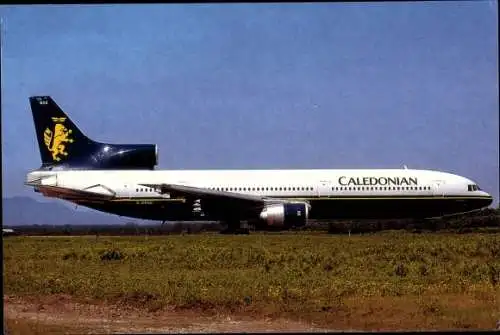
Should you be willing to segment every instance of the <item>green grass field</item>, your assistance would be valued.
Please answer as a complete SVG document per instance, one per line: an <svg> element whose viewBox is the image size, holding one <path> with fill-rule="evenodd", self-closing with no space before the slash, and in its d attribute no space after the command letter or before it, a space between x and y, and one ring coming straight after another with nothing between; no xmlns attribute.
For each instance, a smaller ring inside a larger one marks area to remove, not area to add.
<svg viewBox="0 0 500 335"><path fill-rule="evenodd" d="M255 234L247 236L195 235L147 237L4 237L4 294L16 296L47 296L57 294L71 295L75 300L91 299L138 307L153 311L169 308L195 308L203 312L226 312L298 318L341 328L371 329L446 328L493 328L500 317L500 234L416 234L389 232L381 234L348 237L323 234Z"/></svg>

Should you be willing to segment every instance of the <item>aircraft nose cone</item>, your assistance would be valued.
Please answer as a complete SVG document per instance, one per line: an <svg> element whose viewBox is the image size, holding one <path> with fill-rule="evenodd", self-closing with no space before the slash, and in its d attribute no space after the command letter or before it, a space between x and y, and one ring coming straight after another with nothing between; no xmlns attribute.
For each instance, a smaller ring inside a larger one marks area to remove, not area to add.
<svg viewBox="0 0 500 335"><path fill-rule="evenodd" d="M493 203L493 197L491 195L487 195L489 196L485 197L484 202L484 207L486 207L490 205L491 205L492 201Z"/></svg>
<svg viewBox="0 0 500 335"><path fill-rule="evenodd" d="M484 191L484 195L480 197L475 201L477 208L485 208L491 205L493 201L493 197L489 194L485 192Z"/></svg>

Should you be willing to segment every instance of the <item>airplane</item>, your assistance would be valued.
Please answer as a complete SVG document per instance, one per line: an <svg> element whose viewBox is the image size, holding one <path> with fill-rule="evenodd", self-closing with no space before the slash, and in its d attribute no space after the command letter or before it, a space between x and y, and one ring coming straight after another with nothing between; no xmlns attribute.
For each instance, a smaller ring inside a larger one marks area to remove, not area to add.
<svg viewBox="0 0 500 335"><path fill-rule="evenodd" d="M2 232L3 236L7 236L15 234L15 231L13 229L9 228L2 228Z"/></svg>
<svg viewBox="0 0 500 335"><path fill-rule="evenodd" d="M114 144L97 142L89 138L79 129L50 96L33 96L29 98L42 164L39 168L27 173L25 184L47 197L59 198L83 206L104 212L127 217L165 222L170 221L219 221L225 225L224 233L241 233L243 220L254 225L257 230L277 229L284 230L305 226L311 220L368 219L413 219L418 220L474 211L489 206L493 199L472 180L455 174L431 170L402 169L302 169L244 170L158 170L158 147L154 144Z"/></svg>

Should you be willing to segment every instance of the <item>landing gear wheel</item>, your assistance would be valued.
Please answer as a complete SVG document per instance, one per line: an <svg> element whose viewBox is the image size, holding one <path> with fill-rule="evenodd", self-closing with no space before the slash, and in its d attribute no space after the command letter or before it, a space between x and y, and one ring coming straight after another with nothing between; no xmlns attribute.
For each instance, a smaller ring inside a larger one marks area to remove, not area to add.
<svg viewBox="0 0 500 335"><path fill-rule="evenodd" d="M226 223L227 225L224 229L220 231L220 234L233 234L237 235L242 234L248 235L250 231L249 230L248 228L242 228L240 222L241 221L230 221Z"/></svg>

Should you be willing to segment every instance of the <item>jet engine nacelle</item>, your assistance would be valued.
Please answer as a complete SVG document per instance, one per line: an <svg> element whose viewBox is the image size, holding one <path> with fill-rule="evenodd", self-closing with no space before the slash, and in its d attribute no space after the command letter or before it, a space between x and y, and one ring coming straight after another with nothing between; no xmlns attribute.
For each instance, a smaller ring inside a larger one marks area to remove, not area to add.
<svg viewBox="0 0 500 335"><path fill-rule="evenodd" d="M101 144L99 148L94 155L90 155L96 160L91 165L100 168L131 169L154 169L154 166L158 164L158 150L157 145L153 144Z"/></svg>
<svg viewBox="0 0 500 335"><path fill-rule="evenodd" d="M110 144L94 142L89 140L80 151L78 155L72 156L66 161L56 165L52 164L48 164L40 168L49 170L58 169L90 169L88 170L97 169L135 170L142 169L153 170L158 163L158 147L154 144Z"/></svg>
<svg viewBox="0 0 500 335"><path fill-rule="evenodd" d="M291 228L292 227L299 227L304 226L307 222L309 214L310 205L306 203L285 203L283 204L271 204L266 206L263 210L260 215L260 219L266 222L266 224L270 226Z"/></svg>

